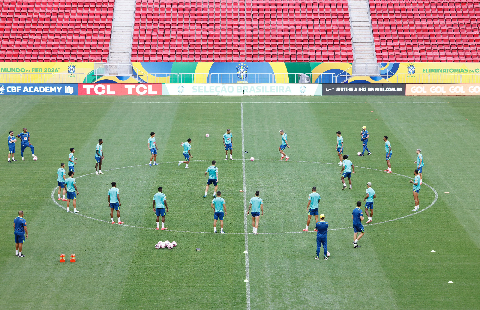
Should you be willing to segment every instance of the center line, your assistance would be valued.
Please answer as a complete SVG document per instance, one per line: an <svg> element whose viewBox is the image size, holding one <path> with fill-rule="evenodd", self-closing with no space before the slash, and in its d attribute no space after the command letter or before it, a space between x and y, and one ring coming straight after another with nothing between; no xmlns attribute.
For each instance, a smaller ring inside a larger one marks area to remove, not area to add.
<svg viewBox="0 0 480 310"><path fill-rule="evenodd" d="M245 247L245 265L246 277L245 281L246 287L246 298L247 310L250 310L250 295L249 272L249 264L248 241L248 221L247 216L246 185L245 162L244 134L244 127L243 106L243 102L241 102L241 124L242 146L242 157L243 179L243 196L244 204L244 225Z"/></svg>

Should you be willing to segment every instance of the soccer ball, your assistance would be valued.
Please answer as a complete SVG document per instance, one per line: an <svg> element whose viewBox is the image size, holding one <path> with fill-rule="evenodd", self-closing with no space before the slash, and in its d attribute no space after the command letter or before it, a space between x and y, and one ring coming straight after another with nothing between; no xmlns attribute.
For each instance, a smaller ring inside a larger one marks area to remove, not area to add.
<svg viewBox="0 0 480 310"><path fill-rule="evenodd" d="M252 158L251 156L250 161L254 161L255 160L253 156Z"/></svg>
<svg viewBox="0 0 480 310"><path fill-rule="evenodd" d="M37 159L37 156L34 156L33 159L35 161L37 161L38 157Z"/></svg>
<svg viewBox="0 0 480 310"><path fill-rule="evenodd" d="M208 132L206 135L207 139L209 136Z"/></svg>
<svg viewBox="0 0 480 310"><path fill-rule="evenodd" d="M173 247L176 247L177 245L178 244L174 241L171 243Z"/></svg>
<svg viewBox="0 0 480 310"><path fill-rule="evenodd" d="M162 249L166 247L164 246L166 246L164 242L160 242L160 248L162 248Z"/></svg>
<svg viewBox="0 0 480 310"><path fill-rule="evenodd" d="M155 246L155 249L160 249L160 245L158 242Z"/></svg>
<svg viewBox="0 0 480 310"><path fill-rule="evenodd" d="M169 243L167 247L169 249L173 249L174 246L170 243Z"/></svg>
<svg viewBox="0 0 480 310"><path fill-rule="evenodd" d="M361 152L357 152L357 155L360 156L361 154Z"/></svg>
<svg viewBox="0 0 480 310"><path fill-rule="evenodd" d="M327 257L330 257L330 252L327 251Z"/></svg>

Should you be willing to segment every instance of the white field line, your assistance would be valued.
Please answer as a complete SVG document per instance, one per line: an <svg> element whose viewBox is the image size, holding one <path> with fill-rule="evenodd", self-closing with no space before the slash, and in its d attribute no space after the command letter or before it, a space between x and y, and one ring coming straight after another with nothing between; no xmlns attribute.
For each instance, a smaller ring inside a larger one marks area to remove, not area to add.
<svg viewBox="0 0 480 310"><path fill-rule="evenodd" d="M245 159L244 136L244 116L243 103L241 103L241 124L242 146L242 158L243 180L243 191L244 213L244 225L245 247L245 252L244 250L245 258L245 265L246 279L244 280L246 285L246 306L247 310L250 310L250 294L249 271L249 264L248 241L248 221L247 217L246 184Z"/></svg>

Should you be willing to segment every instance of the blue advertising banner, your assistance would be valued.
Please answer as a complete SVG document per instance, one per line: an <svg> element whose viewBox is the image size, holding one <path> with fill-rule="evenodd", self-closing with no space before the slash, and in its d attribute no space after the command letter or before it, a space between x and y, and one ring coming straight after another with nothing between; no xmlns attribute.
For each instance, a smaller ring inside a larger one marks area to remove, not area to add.
<svg viewBox="0 0 480 310"><path fill-rule="evenodd" d="M78 96L78 84L53 84L31 83L7 83L3 84L0 84L0 95L69 95Z"/></svg>

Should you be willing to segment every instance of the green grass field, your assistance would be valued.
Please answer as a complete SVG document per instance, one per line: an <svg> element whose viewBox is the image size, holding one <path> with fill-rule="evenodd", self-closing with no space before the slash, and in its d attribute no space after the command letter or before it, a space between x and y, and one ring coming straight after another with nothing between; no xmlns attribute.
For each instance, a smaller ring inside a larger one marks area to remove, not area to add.
<svg viewBox="0 0 480 310"><path fill-rule="evenodd" d="M0 148L4 158L0 163L0 278L0 309L309 309L478 309L480 301L480 214L478 184L480 113L478 98L408 97L253 97L238 98L184 97L85 97L14 96L1 98L0 131L5 139ZM329 223L328 248L331 254L329 261L314 260L316 245L313 219L308 233L302 233L307 217L307 201L312 186L316 186L322 198L319 209ZM67 160L70 146L75 148L79 214L65 213L66 202L56 202L56 169ZM203 174L214 158L219 169L219 187L226 202L225 235L213 234L213 211L210 206L211 198L202 198L207 179ZM352 245L351 213L357 200L363 200L367 181L372 182L377 195L373 225L365 225L366 232L357 250ZM39 161L33 162L28 148L22 163L18 144L15 164L6 162L8 150L6 139L9 129L18 134L22 127L28 127ZM352 190L341 191L340 170L335 149L337 129L342 131L346 150L356 167ZM432 207L413 215L412 178L417 148L421 148L425 162L420 208ZM259 235L253 235L250 215L244 223L244 180L247 203L257 189L264 201L265 214L260 219ZM25 258L15 258L12 223L19 210L24 210L29 232L23 251ZM156 231L152 200L158 186L163 186L169 206L166 221L167 231ZM115 180L120 191L123 226L110 224L107 191ZM159 166L148 167L147 140L151 131L157 132ZM99 137L104 139L104 175L94 176L94 150ZM225 161L222 137L227 127L233 131L234 161ZM360 130L364 124L369 131L371 156L354 156L361 149ZM192 161L188 170L176 163L183 158L181 144L192 138ZM384 135L388 135L393 149L392 174L385 174ZM289 162L279 161L280 129L286 130L291 148L287 150ZM174 250L156 250L153 245L166 239L179 243ZM60 253L77 255L77 263L59 263ZM242 127L243 133L246 162L242 161Z"/></svg>

